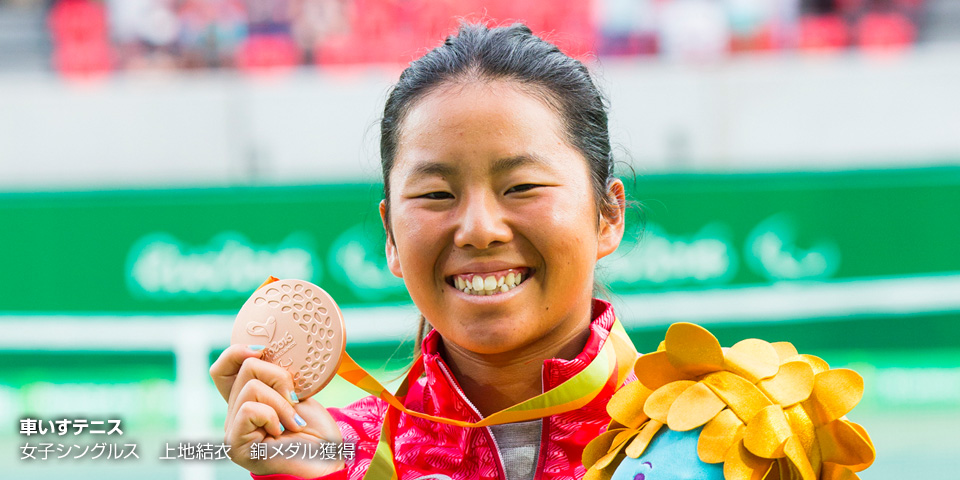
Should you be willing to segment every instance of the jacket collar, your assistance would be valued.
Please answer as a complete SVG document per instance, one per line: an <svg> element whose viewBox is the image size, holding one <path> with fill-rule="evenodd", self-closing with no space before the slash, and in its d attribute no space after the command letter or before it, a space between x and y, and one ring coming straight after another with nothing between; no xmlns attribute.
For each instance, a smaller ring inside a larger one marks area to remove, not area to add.
<svg viewBox="0 0 960 480"><path fill-rule="evenodd" d="M425 376L425 382L417 382L423 385L422 393L418 392L419 407L424 413L471 421L480 420L480 415L465 396L439 352L441 337L437 331L433 329L423 341L422 348ZM581 353L569 360L554 358L545 360L542 371L542 382L544 390L551 389L572 377L584 369L597 355L607 338L615 320L613 308L608 302L594 298L592 309L592 320L590 324L590 335Z"/></svg>

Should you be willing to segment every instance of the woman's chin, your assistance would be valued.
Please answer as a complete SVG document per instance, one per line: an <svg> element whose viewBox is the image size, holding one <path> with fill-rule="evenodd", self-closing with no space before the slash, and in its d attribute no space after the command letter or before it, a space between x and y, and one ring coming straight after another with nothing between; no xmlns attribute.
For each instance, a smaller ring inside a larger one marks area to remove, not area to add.
<svg viewBox="0 0 960 480"><path fill-rule="evenodd" d="M518 339L515 331L501 331L494 327L474 330L462 333L455 341L457 345L463 350L469 351L473 354L486 355L494 355L507 353L513 351L518 348L521 344Z"/></svg>

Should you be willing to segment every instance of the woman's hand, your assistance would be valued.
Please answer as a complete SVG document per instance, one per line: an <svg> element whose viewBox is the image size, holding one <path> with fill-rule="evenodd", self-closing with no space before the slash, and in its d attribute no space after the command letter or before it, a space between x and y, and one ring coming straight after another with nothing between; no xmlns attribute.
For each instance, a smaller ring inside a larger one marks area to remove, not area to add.
<svg viewBox="0 0 960 480"><path fill-rule="evenodd" d="M340 443L342 438L335 421L326 409L312 398L299 403L295 396L293 376L284 368L260 359L262 351L251 350L247 345L232 345L223 351L210 370L210 374L220 393L228 404L225 426L225 443L230 446L230 457L235 463L255 474L261 475L281 473L307 478L322 476L344 468L343 459L323 460L322 443ZM267 460L251 460L251 446L256 443L267 443ZM300 443L295 455L284 445ZM303 458L308 444L316 453L311 460L309 453ZM282 448L278 454L272 447Z"/></svg>

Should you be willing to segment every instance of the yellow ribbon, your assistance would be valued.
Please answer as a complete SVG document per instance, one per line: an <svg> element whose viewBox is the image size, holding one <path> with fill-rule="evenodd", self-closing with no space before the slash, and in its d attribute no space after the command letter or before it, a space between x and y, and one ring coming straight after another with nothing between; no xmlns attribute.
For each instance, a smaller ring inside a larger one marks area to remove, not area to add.
<svg viewBox="0 0 960 480"><path fill-rule="evenodd" d="M431 415L407 409L403 403L411 384L417 380L423 372L422 358L418 357L395 394L390 393L386 388L364 370L345 352L338 374L350 383L387 402L389 406L383 423L377 448L364 479L398 479L392 451L393 426L400 412L440 423L465 427L481 427L532 420L579 409L594 399L602 390L613 372L617 372L617 388L621 385L631 370L637 357L637 351L619 320L615 320L608 337L596 357L580 372L556 387L537 396L495 413L477 422L470 422Z"/></svg>

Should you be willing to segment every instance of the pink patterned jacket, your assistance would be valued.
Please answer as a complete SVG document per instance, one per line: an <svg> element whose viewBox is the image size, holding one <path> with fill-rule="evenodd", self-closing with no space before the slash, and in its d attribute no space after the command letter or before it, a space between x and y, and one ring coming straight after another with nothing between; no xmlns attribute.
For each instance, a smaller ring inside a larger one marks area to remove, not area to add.
<svg viewBox="0 0 960 480"><path fill-rule="evenodd" d="M400 413L393 444L395 460L400 480L447 478L454 480L505 480L504 466L490 428L469 428L440 424ZM606 404L616 388L616 375L615 371L599 395L582 409L543 418L536 480L578 480L586 473L581 461L583 449L588 442L604 431L610 419L605 410ZM438 352L440 339L437 331L432 331L423 342L424 376L410 389L406 403L407 408L433 415L474 422L483 418L466 397ZM376 448L387 406L383 400L370 395L347 407L329 409L341 430L345 443L356 443L354 460L348 461L345 469L323 477L317 480L360 480L366 472ZM584 369L597 354L605 341L614 322L614 313L611 304L601 300L594 300L591 333L583 351L571 360L549 359L544 362L542 379L544 391L555 387ZM299 480L299 477L287 475L251 475L256 480ZM625 382L633 381L635 377L631 374Z"/></svg>

